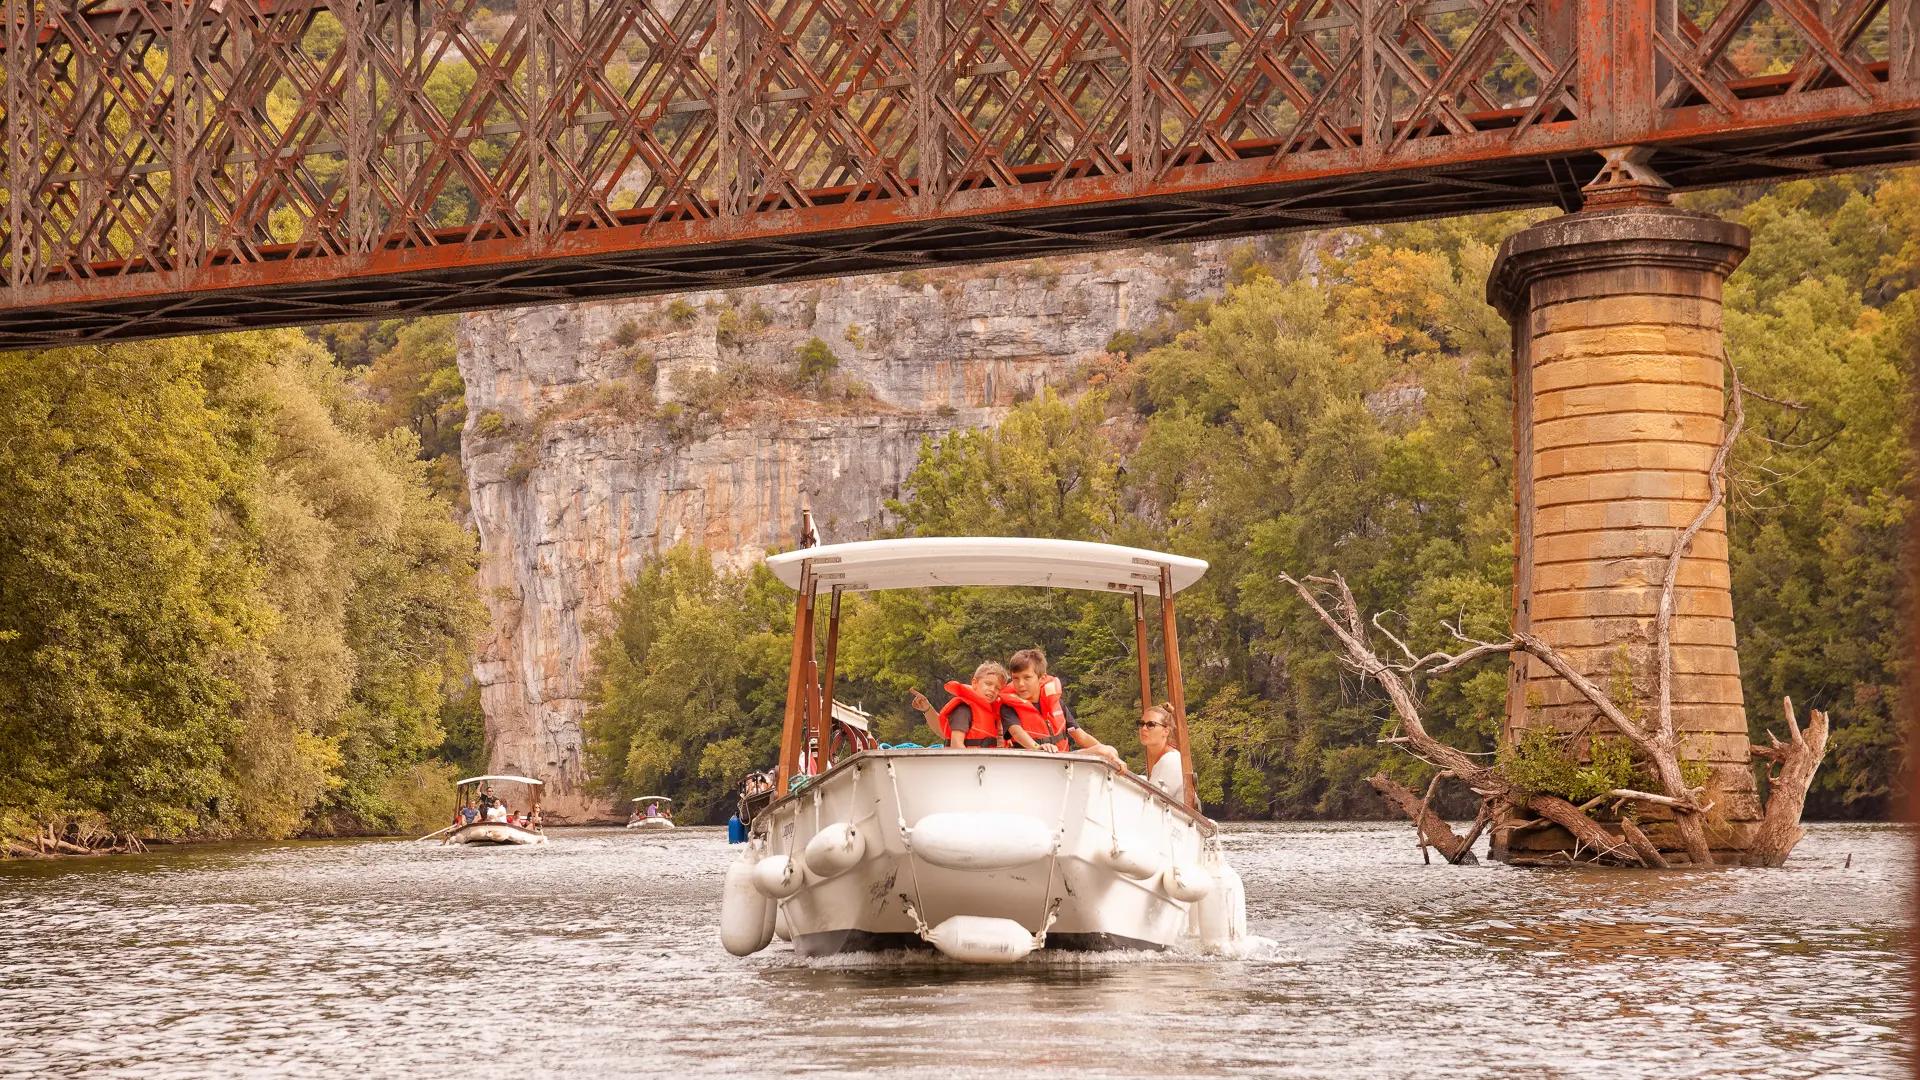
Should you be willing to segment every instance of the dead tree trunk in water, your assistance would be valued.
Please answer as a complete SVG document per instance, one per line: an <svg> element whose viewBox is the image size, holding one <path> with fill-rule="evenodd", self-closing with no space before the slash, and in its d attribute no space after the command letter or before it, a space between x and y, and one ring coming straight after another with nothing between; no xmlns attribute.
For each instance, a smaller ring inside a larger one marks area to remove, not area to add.
<svg viewBox="0 0 1920 1080"><path fill-rule="evenodd" d="M1749 853L1758 857L1765 866L1780 867L1804 833L1800 823L1806 794L1819 764L1823 758L1829 735L1828 716L1820 710L1812 710L1804 735L1797 722L1792 701L1788 698L1783 701L1785 718L1790 737L1785 744L1769 732L1770 746L1752 748L1749 753L1777 765L1778 771L1769 773L1770 790L1761 825Z"/></svg>

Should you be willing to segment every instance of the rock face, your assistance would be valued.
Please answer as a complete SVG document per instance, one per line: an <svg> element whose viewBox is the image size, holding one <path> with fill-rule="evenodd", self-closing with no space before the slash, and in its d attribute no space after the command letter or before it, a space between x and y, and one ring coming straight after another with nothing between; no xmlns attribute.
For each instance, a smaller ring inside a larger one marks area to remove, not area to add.
<svg viewBox="0 0 1920 1080"><path fill-rule="evenodd" d="M884 501L898 496L924 438L997 422L1007 407L1047 386L1071 386L1119 330L1142 331L1166 315L1171 300L1219 293L1228 276L1228 245L1180 248L630 301L498 311L464 317L458 343L469 418L463 450L484 557L479 583L492 617L476 662L494 770L529 773L549 781L545 803L555 821L588 821L611 813L587 792L582 727L593 627L648 556L690 540L724 560L742 566L792 544L803 492L827 542L862 539L887 525ZM816 338L838 365L802 394L795 374Z"/></svg>

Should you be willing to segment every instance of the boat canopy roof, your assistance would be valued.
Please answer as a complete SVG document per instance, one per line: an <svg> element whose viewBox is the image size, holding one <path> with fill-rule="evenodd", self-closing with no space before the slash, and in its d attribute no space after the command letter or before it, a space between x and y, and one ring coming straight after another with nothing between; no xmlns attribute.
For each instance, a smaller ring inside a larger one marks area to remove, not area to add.
<svg viewBox="0 0 1920 1080"><path fill-rule="evenodd" d="M1209 566L1204 560L1124 546L1069 540L1001 537L922 537L851 542L799 549L770 556L766 565L783 584L799 589L803 562L812 564L818 588L839 587L850 592L945 586L1032 586L1123 593L1139 586L1146 594L1159 596L1160 567L1169 568L1172 593L1196 583Z"/></svg>
<svg viewBox="0 0 1920 1080"><path fill-rule="evenodd" d="M465 779L458 781L457 786L463 786L475 783L493 781L515 782L535 786L542 786L544 782L538 779L514 775L493 775L489 774Z"/></svg>
<svg viewBox="0 0 1920 1080"><path fill-rule="evenodd" d="M674 801L670 797L655 795L647 795L645 796L635 797L630 801L637 802L649 801L668 802Z"/></svg>

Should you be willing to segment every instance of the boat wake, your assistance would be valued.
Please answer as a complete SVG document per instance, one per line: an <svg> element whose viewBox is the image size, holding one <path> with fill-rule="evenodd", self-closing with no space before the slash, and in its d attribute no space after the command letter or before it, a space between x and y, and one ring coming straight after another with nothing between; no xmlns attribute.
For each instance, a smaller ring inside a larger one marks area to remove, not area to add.
<svg viewBox="0 0 1920 1080"><path fill-rule="evenodd" d="M1102 951L1040 950L1026 956L1012 966L1051 968L1096 968L1141 964L1183 964L1233 962L1288 962L1298 958L1275 939L1249 934L1223 949L1205 952L1196 944L1185 943L1163 950L1108 950ZM922 968L971 968L977 966L928 949L896 949L875 951L839 953L809 958L787 951L762 955L762 961L769 968L802 968L812 970L844 970Z"/></svg>

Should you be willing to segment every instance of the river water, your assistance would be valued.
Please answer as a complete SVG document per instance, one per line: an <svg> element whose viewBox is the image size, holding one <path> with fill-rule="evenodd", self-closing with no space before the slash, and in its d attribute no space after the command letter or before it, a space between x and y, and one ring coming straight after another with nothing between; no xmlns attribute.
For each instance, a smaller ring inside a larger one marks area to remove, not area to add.
<svg viewBox="0 0 1920 1080"><path fill-rule="evenodd" d="M1374 1077L1859 1077L1903 1075L1908 1043L1907 896L1914 867L1909 833L1891 826L1816 825L1787 868L1683 873L1423 866L1404 824L1227 825L1228 852L1245 878L1256 945L1247 958L1224 962L1189 956L1039 956L1012 968L973 968L915 953L803 963L781 945L745 961L724 954L715 930L721 874L731 854L719 829L641 835L612 830L558 830L545 848L470 850L395 840L198 846L102 860L0 864L0 1076L737 1077L774 1074L956 1077L1086 1075Z"/></svg>

